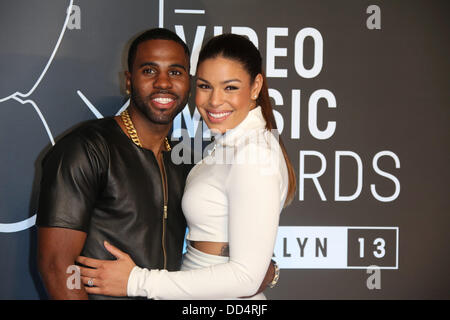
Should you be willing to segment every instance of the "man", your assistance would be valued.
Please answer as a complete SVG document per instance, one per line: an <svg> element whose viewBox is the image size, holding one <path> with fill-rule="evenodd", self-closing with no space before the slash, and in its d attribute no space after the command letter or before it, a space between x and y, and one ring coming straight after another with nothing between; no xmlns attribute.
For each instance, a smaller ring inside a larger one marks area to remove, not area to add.
<svg viewBox="0 0 450 320"><path fill-rule="evenodd" d="M114 259L105 249L103 244L105 240L129 254L137 265L151 269L179 270L186 224L181 207L181 199L189 166L185 165L177 166L171 162L170 147L167 138L173 119L187 103L190 86L189 65L189 50L183 41L174 33L165 29L152 29L139 36L130 46L126 76L126 86L130 96L130 106L121 116L91 121L76 129L57 143L43 161L43 167L37 224L38 228L38 265L45 285L52 299L84 299L89 298L82 285L79 289L71 289L67 284L67 268L75 263L75 259L80 255L101 259ZM90 299L107 299L113 297L90 295Z"/></svg>

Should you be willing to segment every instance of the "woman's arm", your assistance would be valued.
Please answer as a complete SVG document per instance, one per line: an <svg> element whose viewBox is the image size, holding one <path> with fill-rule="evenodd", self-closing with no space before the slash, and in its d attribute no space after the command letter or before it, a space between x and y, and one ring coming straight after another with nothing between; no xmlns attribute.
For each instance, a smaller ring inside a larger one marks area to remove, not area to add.
<svg viewBox="0 0 450 320"><path fill-rule="evenodd" d="M247 163L245 160L243 164L233 164L226 183L229 207L229 234L230 258L229 262L200 269L180 272L169 272L165 270L150 270L135 268L131 273L128 284L128 294L132 296L144 296L155 299L212 299L233 298L252 295L257 291L263 279L272 256L278 227L279 215L282 208L281 200L285 182L281 177L278 163L263 164L259 163ZM245 149L245 154L258 154L262 158L269 161L275 161L270 150L253 145Z"/></svg>

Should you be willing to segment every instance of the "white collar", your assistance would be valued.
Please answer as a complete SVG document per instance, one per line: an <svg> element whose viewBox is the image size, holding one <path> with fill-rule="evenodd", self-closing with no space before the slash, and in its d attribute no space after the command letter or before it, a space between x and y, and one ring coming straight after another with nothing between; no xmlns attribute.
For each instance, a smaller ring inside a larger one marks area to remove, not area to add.
<svg viewBox="0 0 450 320"><path fill-rule="evenodd" d="M262 113L262 110L260 106L256 106L254 109L250 110L245 119L234 128L229 130L223 135L219 134L215 136L215 145L220 146L233 146L237 144L240 139L247 133L253 131L258 131L266 128L266 122Z"/></svg>

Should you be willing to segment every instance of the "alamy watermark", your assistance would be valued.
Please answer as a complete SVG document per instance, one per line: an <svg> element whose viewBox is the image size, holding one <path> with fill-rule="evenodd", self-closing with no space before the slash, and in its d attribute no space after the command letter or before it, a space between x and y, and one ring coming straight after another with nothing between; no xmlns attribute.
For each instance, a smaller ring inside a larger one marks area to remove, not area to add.
<svg viewBox="0 0 450 320"><path fill-rule="evenodd" d="M377 290L381 289L381 268L375 265L372 265L366 268L368 269L366 270L367 274L370 274L366 281L366 285L369 290L372 290L377 289Z"/></svg>
<svg viewBox="0 0 450 320"><path fill-rule="evenodd" d="M279 133L277 129L269 130L263 128L252 130L240 130L237 128L228 131L224 134L217 132L211 132L211 140L208 145L204 146L202 137L197 135L193 140L186 129L181 129L178 133L181 137L181 142L177 139L172 139L180 142L172 148L171 157L172 162L176 164L192 164L201 161L208 165L257 165L261 170L261 174L265 174L269 175L279 171L280 160L283 160L281 148L279 142Z"/></svg>
<svg viewBox="0 0 450 320"><path fill-rule="evenodd" d="M81 277L80 268L75 265L71 265L66 269L66 273L71 275L67 277L66 284L66 285L69 290L80 289L81 287Z"/></svg>
<svg viewBox="0 0 450 320"><path fill-rule="evenodd" d="M67 27L70 30L80 30L81 28L81 10L79 6L77 5L72 5L72 6L68 22Z"/></svg>
<svg viewBox="0 0 450 320"><path fill-rule="evenodd" d="M371 15L366 19L366 25L367 29L372 30L380 30L381 28L381 10L379 6L377 5L371 5L367 7L366 12L366 13Z"/></svg>

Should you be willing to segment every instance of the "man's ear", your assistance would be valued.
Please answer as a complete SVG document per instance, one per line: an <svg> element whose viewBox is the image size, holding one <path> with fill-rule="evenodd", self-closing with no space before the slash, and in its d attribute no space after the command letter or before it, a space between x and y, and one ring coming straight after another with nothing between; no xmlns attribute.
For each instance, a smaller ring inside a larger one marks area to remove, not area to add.
<svg viewBox="0 0 450 320"><path fill-rule="evenodd" d="M126 88L125 86L127 94L130 94L131 92L131 73L129 71L125 71L124 74L125 74Z"/></svg>

